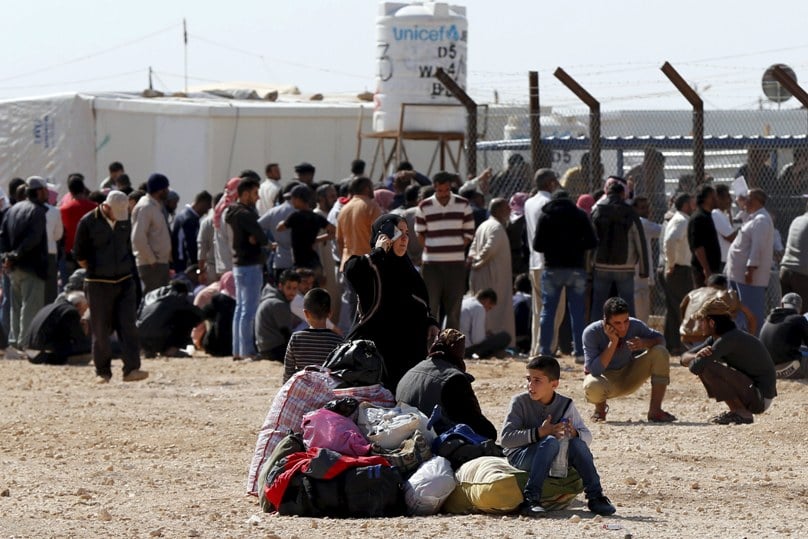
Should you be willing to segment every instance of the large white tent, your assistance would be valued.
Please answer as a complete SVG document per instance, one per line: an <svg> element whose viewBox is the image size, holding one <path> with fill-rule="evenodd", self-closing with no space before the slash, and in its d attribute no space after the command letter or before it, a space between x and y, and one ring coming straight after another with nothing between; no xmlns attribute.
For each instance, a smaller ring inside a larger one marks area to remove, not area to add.
<svg viewBox="0 0 808 539"><path fill-rule="evenodd" d="M166 174L185 202L199 190L220 191L227 179L249 167L262 174L267 162L280 162L284 178L292 177L294 164L307 160L316 166L318 180L345 178L349 173L349 164L356 154L360 107L371 107L357 100L340 102L324 101L277 102L229 99L214 96L178 98L148 98L135 94L89 94L77 93L0 102L0 178L4 183L16 176L43 175L62 185L70 172L83 172L90 188L96 188L106 175L108 163L121 160L135 185L143 181L154 171ZM363 113L362 130L369 130L372 113ZM368 145L363 150L370 155L372 148Z"/></svg>

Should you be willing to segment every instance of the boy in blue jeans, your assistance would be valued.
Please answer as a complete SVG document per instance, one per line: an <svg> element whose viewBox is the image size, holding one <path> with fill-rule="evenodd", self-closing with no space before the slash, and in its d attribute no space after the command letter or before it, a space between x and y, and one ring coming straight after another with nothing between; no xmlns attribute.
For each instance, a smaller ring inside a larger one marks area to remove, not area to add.
<svg viewBox="0 0 808 539"><path fill-rule="evenodd" d="M560 365L554 357L538 356L531 359L527 366L527 392L513 397L502 429L501 444L510 464L530 474L524 490L524 502L521 511L523 515L533 517L543 516L545 511L540 502L544 481L559 450L559 438L568 437L568 464L576 469L583 482L589 510L599 515L612 515L617 510L603 493L599 477L588 446L592 439L592 434L586 426L571 399L556 393L560 377Z"/></svg>

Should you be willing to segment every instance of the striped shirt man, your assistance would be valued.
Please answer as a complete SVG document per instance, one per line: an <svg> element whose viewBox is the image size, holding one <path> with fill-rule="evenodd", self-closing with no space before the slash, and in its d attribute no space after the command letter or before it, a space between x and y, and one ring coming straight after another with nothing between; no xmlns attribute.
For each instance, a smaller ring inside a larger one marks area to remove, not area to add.
<svg viewBox="0 0 808 539"><path fill-rule="evenodd" d="M469 202L464 198L451 193L451 183L457 179L456 175L441 171L434 178L435 195L421 202L415 215L415 230L418 240L424 247L422 259L421 274L427 289L432 314L437 317L443 311L446 315L446 328L460 328L460 309L466 281L465 247L470 243L474 235L474 222L473 215Z"/></svg>
<svg viewBox="0 0 808 539"><path fill-rule="evenodd" d="M451 194L448 203L443 205L433 196L419 203L415 221L415 234L424 236L424 249L422 259L423 263L444 262L465 262L465 247L474 237L474 221L471 208L467 200L457 195Z"/></svg>
<svg viewBox="0 0 808 539"><path fill-rule="evenodd" d="M322 366L330 353L344 340L338 335L329 329L316 329L310 327L293 333L288 344L284 361L284 383L294 374L308 366L313 365Z"/></svg>

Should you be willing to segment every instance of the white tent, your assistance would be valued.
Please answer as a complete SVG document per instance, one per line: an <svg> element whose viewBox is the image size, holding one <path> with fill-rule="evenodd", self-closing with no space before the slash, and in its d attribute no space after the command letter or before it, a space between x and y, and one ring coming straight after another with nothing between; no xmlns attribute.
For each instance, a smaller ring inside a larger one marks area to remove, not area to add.
<svg viewBox="0 0 808 539"><path fill-rule="evenodd" d="M267 162L280 162L284 178L292 178L294 164L307 161L317 166L316 180L339 179L348 176L350 161L356 156L359 107L371 105L346 99L341 102L324 101L276 102L219 98L214 96L179 98L147 98L134 94L69 94L0 102L0 180L4 183L16 176L43 175L62 185L70 172L83 172L90 188L96 188L106 175L108 163L122 161L134 185L143 181L153 172L165 173L184 203L203 188L213 193L221 191L226 180L249 167L262 175ZM363 130L370 130L370 110L364 113ZM367 144L363 149L369 156L372 149Z"/></svg>

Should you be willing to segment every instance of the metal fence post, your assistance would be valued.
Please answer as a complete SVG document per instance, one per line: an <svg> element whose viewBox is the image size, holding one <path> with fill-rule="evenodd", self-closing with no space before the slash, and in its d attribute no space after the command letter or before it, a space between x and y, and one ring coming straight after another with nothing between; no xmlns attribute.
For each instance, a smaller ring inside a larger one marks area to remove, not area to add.
<svg viewBox="0 0 808 539"><path fill-rule="evenodd" d="M693 165L696 184L699 185L703 183L705 178L704 166L704 110L703 101L696 91L687 83L670 63L666 61L661 68L662 71L689 102L693 108Z"/></svg>
<svg viewBox="0 0 808 539"><path fill-rule="evenodd" d="M531 150L531 161L533 168L533 175L539 168L548 168L552 166L552 159L547 160L547 156L551 154L544 150L541 135L540 106L539 95L539 83L538 72L534 71L529 71L529 107Z"/></svg>
<svg viewBox="0 0 808 539"><path fill-rule="evenodd" d="M601 126L600 103L576 81L559 66L554 72L554 76L566 86L583 102L589 107L590 111L589 127L590 139L590 192L593 192L601 187L600 183L603 179L597 177L598 171L602 170L601 153Z"/></svg>
<svg viewBox="0 0 808 539"><path fill-rule="evenodd" d="M477 177L477 104L443 69L439 67L434 75L466 108L468 115L467 119L466 140L467 175L473 177Z"/></svg>
<svg viewBox="0 0 808 539"><path fill-rule="evenodd" d="M808 93L783 69L779 66L775 66L772 73L773 77L782 85L786 88L786 90L794 96L804 107L808 108Z"/></svg>

